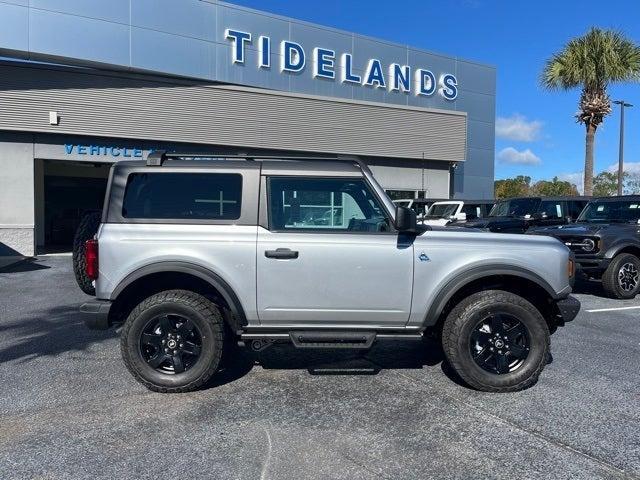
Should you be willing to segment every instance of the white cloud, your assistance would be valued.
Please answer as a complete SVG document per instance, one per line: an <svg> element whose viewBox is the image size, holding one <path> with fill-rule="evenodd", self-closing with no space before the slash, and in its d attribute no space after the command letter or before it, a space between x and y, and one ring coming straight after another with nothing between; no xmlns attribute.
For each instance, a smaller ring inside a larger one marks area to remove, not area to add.
<svg viewBox="0 0 640 480"><path fill-rule="evenodd" d="M640 174L640 162L624 162L624 171L633 174ZM618 164L617 162L607 167L606 171L613 173L618 173Z"/></svg>
<svg viewBox="0 0 640 480"><path fill-rule="evenodd" d="M512 147L508 147L501 150L497 155L498 161L502 163L524 165L537 165L541 163L541 159L529 149L519 151Z"/></svg>
<svg viewBox="0 0 640 480"><path fill-rule="evenodd" d="M496 120L496 134L498 137L514 141L531 142L535 141L539 137L543 124L541 121L535 120L529 121L523 116L519 114L515 114L510 117L498 117Z"/></svg>
<svg viewBox="0 0 640 480"><path fill-rule="evenodd" d="M558 179L563 181L567 181L575 185L576 185L577 189L580 194L583 194L584 190L584 172L576 172L574 173L563 173L558 175Z"/></svg>

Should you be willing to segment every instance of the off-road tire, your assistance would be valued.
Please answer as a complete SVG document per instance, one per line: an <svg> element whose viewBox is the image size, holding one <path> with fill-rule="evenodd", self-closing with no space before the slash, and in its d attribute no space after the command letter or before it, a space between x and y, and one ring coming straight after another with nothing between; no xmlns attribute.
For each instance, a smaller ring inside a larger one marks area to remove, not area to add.
<svg viewBox="0 0 640 480"><path fill-rule="evenodd" d="M95 236L99 227L101 219L101 212L88 213L83 217L74 236L72 254L73 269L76 281L81 290L88 295L95 296L95 289L93 285L92 280L87 277L86 272L86 261L85 242Z"/></svg>
<svg viewBox="0 0 640 480"><path fill-rule="evenodd" d="M224 345L224 321L219 308L204 296L185 290L167 290L148 297L135 307L128 317L122 329L120 342L122 357L125 365L134 377L150 390L163 393L181 393L195 390L207 382L215 373L219 367ZM146 363L140 351L140 336L146 324L156 316L168 313L178 313L189 318L199 329L202 339L201 353L196 363L186 371L176 374L167 374L154 369Z"/></svg>
<svg viewBox="0 0 640 480"><path fill-rule="evenodd" d="M442 345L447 360L458 375L466 384L475 389L488 392L512 392L525 389L535 384L548 361L550 348L549 330L546 322L538 310L524 298L506 291L496 290L489 290L476 293L463 300L451 310L444 323L442 333ZM477 324L488 312L508 314L516 318L527 328L530 344L529 354L520 367L514 371L502 374L491 373L479 367L473 359L469 346L471 333Z"/></svg>
<svg viewBox="0 0 640 480"><path fill-rule="evenodd" d="M627 253L623 253L614 257L602 276L602 283L603 289L607 296L611 298L622 299L630 299L635 298L640 289L640 283L632 291L626 291L622 289L618 282L618 274L623 265L629 263L633 263L638 271L640 271L640 259L635 255Z"/></svg>

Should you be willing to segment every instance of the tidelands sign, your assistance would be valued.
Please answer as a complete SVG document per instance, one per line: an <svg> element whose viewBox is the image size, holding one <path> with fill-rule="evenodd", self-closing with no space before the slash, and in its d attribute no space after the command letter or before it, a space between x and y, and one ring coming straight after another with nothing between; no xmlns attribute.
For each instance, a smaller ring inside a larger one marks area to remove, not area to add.
<svg viewBox="0 0 640 480"><path fill-rule="evenodd" d="M305 51L303 46L293 41L283 40L279 44L280 56L279 72L301 73L306 69L309 55L311 56L312 72L313 78L335 80L337 76L340 82L410 94L429 97L437 93L447 100L455 100L458 92L458 84L455 75L448 73L441 73L437 79L433 72L425 68L415 68L409 65L394 63L384 66L379 59L371 58L364 63L364 69L361 75L357 74L352 53L337 52L327 48L315 47L311 52ZM272 67L271 62L272 42L270 37L262 35L255 39L251 33L234 29L226 28L224 37L231 42L231 58L233 63L244 64L246 47L256 42L258 50L257 68L268 69Z"/></svg>

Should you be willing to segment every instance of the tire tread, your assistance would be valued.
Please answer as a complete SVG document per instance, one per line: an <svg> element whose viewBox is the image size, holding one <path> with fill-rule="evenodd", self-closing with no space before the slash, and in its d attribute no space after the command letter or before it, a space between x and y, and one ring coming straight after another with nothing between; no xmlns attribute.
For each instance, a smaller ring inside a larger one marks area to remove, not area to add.
<svg viewBox="0 0 640 480"><path fill-rule="evenodd" d="M150 390L161 393L184 393L198 389L214 375L218 368L222 354L223 348L216 348L216 358L201 375L189 383L182 386L170 387L157 385L141 376L135 368L128 353L127 338L136 318L147 309L166 302L182 303L196 310L205 318L212 323L216 344L223 347L224 335L223 320L219 308L212 302L200 294L185 290L169 290L152 295L144 300L134 308L124 325L121 333L120 342L124 364L137 381Z"/></svg>
<svg viewBox="0 0 640 480"><path fill-rule="evenodd" d="M470 386L478 390L489 392L514 392L528 388L537 382L539 376L545 366L550 350L550 344L547 325L540 313L530 302L519 296L506 291L498 290L486 290L471 295L454 307L445 320L442 333L442 346L447 359L458 375ZM510 303L518 305L540 319L547 331L543 355L543 359L532 374L524 380L514 385L493 386L481 383L466 373L465 369L459 358L456 342L460 335L470 311L480 303Z"/></svg>

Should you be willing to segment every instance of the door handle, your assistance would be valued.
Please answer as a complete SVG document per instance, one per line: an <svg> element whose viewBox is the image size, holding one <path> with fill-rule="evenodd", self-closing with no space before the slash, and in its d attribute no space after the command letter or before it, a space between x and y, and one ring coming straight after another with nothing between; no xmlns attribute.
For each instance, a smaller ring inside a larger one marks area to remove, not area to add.
<svg viewBox="0 0 640 480"><path fill-rule="evenodd" d="M294 251L288 248L278 248L275 250L265 250L265 257L269 258L280 259L296 259L299 255L299 251Z"/></svg>

